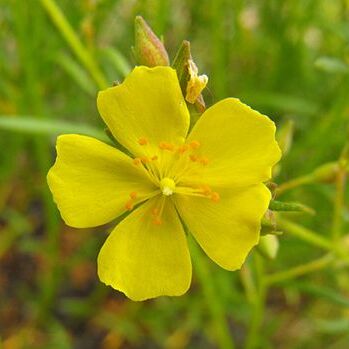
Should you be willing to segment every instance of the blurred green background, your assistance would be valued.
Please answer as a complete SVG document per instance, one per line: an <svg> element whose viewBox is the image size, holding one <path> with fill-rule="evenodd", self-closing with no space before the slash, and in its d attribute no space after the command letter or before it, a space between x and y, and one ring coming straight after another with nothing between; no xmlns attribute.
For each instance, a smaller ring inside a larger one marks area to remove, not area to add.
<svg viewBox="0 0 349 349"><path fill-rule="evenodd" d="M55 0L0 0L0 349L29 348L246 348L250 349L287 348L349 349L349 280L347 267L349 246L348 229L349 215L345 182L347 152L341 152L346 143L349 111L349 0L343 0L188 0L143 0ZM280 128L279 138L285 143L293 141L276 172L275 182L281 184L301 176L294 186L280 195L281 201L298 201L314 209L317 214L291 213L278 217L283 235L279 238L280 248L275 259L266 258L254 249L241 272L226 272L199 253L195 255L193 281L190 291L179 299L165 297L137 304L100 283L96 275L96 257L110 227L79 230L64 226L46 185L46 174L55 157L54 143L57 134L71 132L102 136L104 127L96 109L96 92L116 80L121 81L134 64L130 48L134 40L133 20L138 13L143 16L158 35L162 35L172 60L183 38L191 41L193 56L201 72L209 75L209 84L205 94L206 103L210 105L227 96L235 96L272 118ZM329 161L342 168L333 175L307 175Z"/></svg>

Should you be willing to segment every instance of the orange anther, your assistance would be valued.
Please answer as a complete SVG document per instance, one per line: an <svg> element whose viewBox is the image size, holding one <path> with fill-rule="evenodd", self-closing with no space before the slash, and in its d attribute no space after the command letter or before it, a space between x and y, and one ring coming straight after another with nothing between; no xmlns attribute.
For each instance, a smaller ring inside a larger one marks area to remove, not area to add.
<svg viewBox="0 0 349 349"><path fill-rule="evenodd" d="M173 144L165 142L164 143L163 141L159 143L159 148L163 150L173 151L175 147L174 146Z"/></svg>
<svg viewBox="0 0 349 349"><path fill-rule="evenodd" d="M169 143L167 145L167 150L172 151L176 150L175 149L175 146L173 144Z"/></svg>
<svg viewBox="0 0 349 349"><path fill-rule="evenodd" d="M141 162L144 164L148 163L150 161L148 157L144 156L140 158Z"/></svg>
<svg viewBox="0 0 349 349"><path fill-rule="evenodd" d="M134 158L133 160L133 164L136 165L140 165L141 163L141 159L139 158Z"/></svg>
<svg viewBox="0 0 349 349"><path fill-rule="evenodd" d="M209 161L207 157L203 157L199 159L199 162L203 165L205 166L208 165Z"/></svg>
<svg viewBox="0 0 349 349"><path fill-rule="evenodd" d="M133 208L133 204L132 200L129 200L125 205L125 209L129 211L131 211Z"/></svg>
<svg viewBox="0 0 349 349"><path fill-rule="evenodd" d="M192 141L191 141L189 145L192 149L198 149L200 146L201 145L199 141L194 141L196 140Z"/></svg>
<svg viewBox="0 0 349 349"><path fill-rule="evenodd" d="M191 161L196 162L198 160L198 156L197 155L193 155L193 154L189 156Z"/></svg>
<svg viewBox="0 0 349 349"><path fill-rule="evenodd" d="M162 221L160 217L159 216L155 216L157 217L154 217L153 222L155 225L161 225L162 223Z"/></svg>
<svg viewBox="0 0 349 349"><path fill-rule="evenodd" d="M134 200L137 198L137 192L132 192L130 193L130 197L133 201Z"/></svg>
<svg viewBox="0 0 349 349"><path fill-rule="evenodd" d="M139 138L138 142L140 145L144 145L148 144L148 140L144 137L140 137L142 138Z"/></svg>
<svg viewBox="0 0 349 349"><path fill-rule="evenodd" d="M179 146L177 150L178 152L178 153L182 154L188 150L188 145L183 145Z"/></svg>
<svg viewBox="0 0 349 349"><path fill-rule="evenodd" d="M156 161L158 158L158 156L156 155L151 158L152 161Z"/></svg>
<svg viewBox="0 0 349 349"><path fill-rule="evenodd" d="M220 196L219 193L215 192L212 192L211 195L211 200L214 202L218 202L220 200Z"/></svg>
<svg viewBox="0 0 349 349"><path fill-rule="evenodd" d="M160 212L158 208L154 208L152 211L152 215L157 216L158 216L159 212Z"/></svg>
<svg viewBox="0 0 349 349"><path fill-rule="evenodd" d="M167 143L165 142L160 142L159 144L159 148L163 150L165 150L167 147Z"/></svg>
<svg viewBox="0 0 349 349"><path fill-rule="evenodd" d="M201 188L203 192L204 195L209 196L212 192L211 188L207 185L202 185Z"/></svg>

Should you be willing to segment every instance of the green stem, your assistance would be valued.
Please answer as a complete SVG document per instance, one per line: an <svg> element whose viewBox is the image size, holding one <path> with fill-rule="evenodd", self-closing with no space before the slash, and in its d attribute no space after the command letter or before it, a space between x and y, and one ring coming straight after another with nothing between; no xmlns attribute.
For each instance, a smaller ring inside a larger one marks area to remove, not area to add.
<svg viewBox="0 0 349 349"><path fill-rule="evenodd" d="M210 3L210 12L212 19L211 38L210 42L212 47L212 54L211 63L212 87L215 92L215 98L222 98L226 95L228 83L228 74L226 74L227 58L229 47L228 43L226 39L227 31L224 24L228 14L232 8L231 6L227 6L226 1L222 0L215 0Z"/></svg>
<svg viewBox="0 0 349 349"><path fill-rule="evenodd" d="M214 278L210 274L210 270L207 259L205 257L199 247L193 239L189 238L191 250L193 257L194 269L199 282L202 287L207 305L213 321L219 347L223 349L231 349L235 348L233 339L228 327L227 321L225 315L224 305L220 302L220 298L217 294L217 290L215 289Z"/></svg>
<svg viewBox="0 0 349 349"><path fill-rule="evenodd" d="M276 192L277 196L278 196L288 190L301 186L305 184L311 183L313 181L313 177L309 175L305 175L291 180L281 184L277 187Z"/></svg>
<svg viewBox="0 0 349 349"><path fill-rule="evenodd" d="M293 235L315 246L320 247L326 250L331 251L333 250L333 246L332 242L320 236L316 233L302 226L288 220L282 217L278 216L277 220L279 229L284 230Z"/></svg>
<svg viewBox="0 0 349 349"><path fill-rule="evenodd" d="M341 235L342 225L342 215L344 204L344 197L346 181L346 168L342 167L341 166L336 177L336 187L334 203L334 208L332 226L332 237L334 242L337 242Z"/></svg>
<svg viewBox="0 0 349 349"><path fill-rule="evenodd" d="M327 239L320 236L316 233L302 226L288 220L282 217L278 216L278 227L282 230L284 230L289 233L315 246L320 247L325 250L336 253L339 258L344 261L349 261L349 258L346 250L339 245Z"/></svg>
<svg viewBox="0 0 349 349"><path fill-rule="evenodd" d="M245 263L242 267L239 273L242 285L244 288L245 293L250 303L253 303L257 293L257 289L255 284L253 278L250 267L249 267L248 263Z"/></svg>
<svg viewBox="0 0 349 349"><path fill-rule="evenodd" d="M265 307L265 303L267 292L267 285L265 282L264 265L262 257L256 253L252 256L254 257L255 267L257 285L256 292L252 304L253 308L253 312L247 336L245 345L245 349L253 349L258 348L261 328L263 323Z"/></svg>
<svg viewBox="0 0 349 349"><path fill-rule="evenodd" d="M100 70L92 55L90 53L81 42L78 37L76 33L70 24L67 20L63 13L54 0L40 0L42 5L49 15L54 23L77 57L89 72L92 77L95 81L100 89L105 89L108 85L106 80L103 74Z"/></svg>
<svg viewBox="0 0 349 349"><path fill-rule="evenodd" d="M267 275L265 279L266 284L271 285L269 284L279 283L297 277L322 269L330 265L335 259L333 254L330 253L320 258L310 262L290 269L282 272L278 272L273 274Z"/></svg>

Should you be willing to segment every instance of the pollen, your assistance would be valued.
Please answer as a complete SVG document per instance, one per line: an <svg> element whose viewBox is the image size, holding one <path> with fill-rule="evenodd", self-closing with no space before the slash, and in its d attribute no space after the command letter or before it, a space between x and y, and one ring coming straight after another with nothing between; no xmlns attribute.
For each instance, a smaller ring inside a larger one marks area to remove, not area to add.
<svg viewBox="0 0 349 349"><path fill-rule="evenodd" d="M173 179L166 177L164 177L160 182L160 188L162 192L163 195L168 196L172 195L174 193L176 186L176 185Z"/></svg>
<svg viewBox="0 0 349 349"><path fill-rule="evenodd" d="M200 143L199 141L193 140L195 141L191 141L189 144L189 146L192 148L190 149L194 149L194 150L199 148L201 144Z"/></svg>
<svg viewBox="0 0 349 349"><path fill-rule="evenodd" d="M152 161L156 161L158 158L158 156L156 155L152 157L151 158Z"/></svg>
<svg viewBox="0 0 349 349"><path fill-rule="evenodd" d="M140 137L138 141L139 145L143 145L141 146L146 145L148 144L148 140L144 137Z"/></svg>

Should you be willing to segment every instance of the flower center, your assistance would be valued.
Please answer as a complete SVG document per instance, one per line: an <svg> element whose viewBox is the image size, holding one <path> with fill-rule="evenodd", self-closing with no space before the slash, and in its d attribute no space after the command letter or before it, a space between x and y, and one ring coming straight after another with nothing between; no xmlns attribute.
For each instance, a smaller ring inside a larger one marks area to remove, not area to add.
<svg viewBox="0 0 349 349"><path fill-rule="evenodd" d="M157 152L154 148L154 143L150 148L150 144L147 138L143 137L138 139L138 144L144 148L144 152L140 154L142 156L133 158L133 164L136 166L143 166L147 171L150 179L157 188L152 194L152 197L159 194L164 196L160 207L156 207L154 212L152 213L155 224L161 224L161 216L165 198L174 194L185 195L209 199L217 204L220 200L220 194L212 189L205 183L200 183L200 170L210 165L210 159L204 156L200 141L194 140L183 142L176 144L165 141L160 141L157 147ZM137 197L136 193L130 193L130 198L126 203L125 208L130 211L138 202L145 201ZM190 179L191 175L194 182Z"/></svg>
<svg viewBox="0 0 349 349"><path fill-rule="evenodd" d="M162 192L163 195L168 196L172 195L174 193L176 186L176 185L173 179L166 177L164 177L160 182L160 188Z"/></svg>

